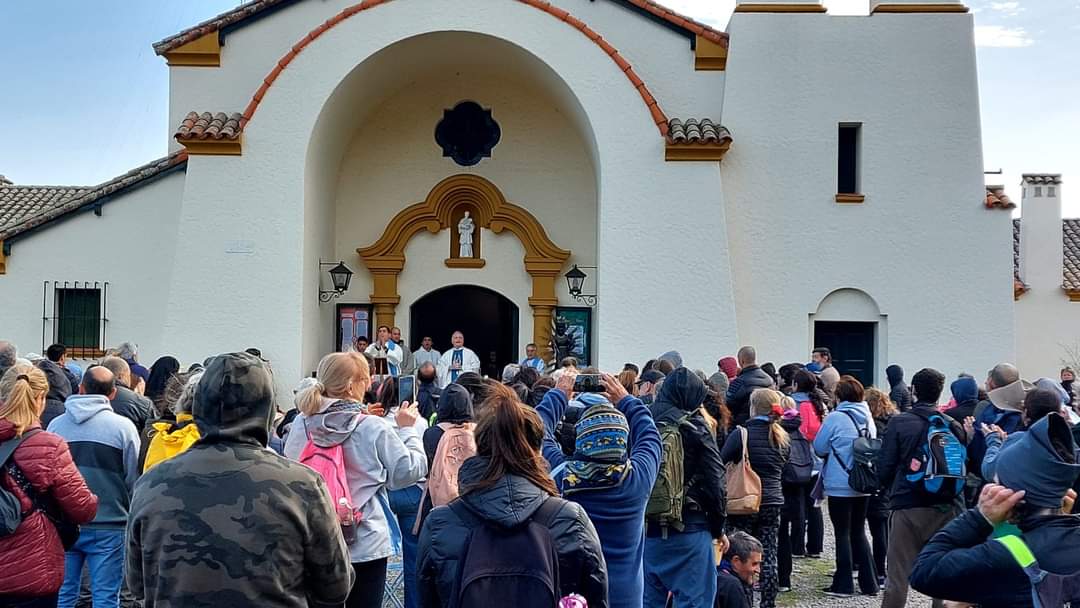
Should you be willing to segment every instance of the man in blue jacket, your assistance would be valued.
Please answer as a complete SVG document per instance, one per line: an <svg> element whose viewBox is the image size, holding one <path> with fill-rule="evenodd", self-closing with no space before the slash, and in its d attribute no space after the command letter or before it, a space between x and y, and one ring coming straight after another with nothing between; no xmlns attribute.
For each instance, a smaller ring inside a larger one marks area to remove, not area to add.
<svg viewBox="0 0 1080 608"><path fill-rule="evenodd" d="M615 378L607 374L601 375L607 393L587 393L576 396L587 408L575 425L577 434L574 454L567 460L554 433L566 410L574 382L574 374L568 373L561 376L555 390L548 391L536 410L546 426L543 453L553 471L556 483L565 499L579 503L585 510L597 530L608 571L609 599L611 608L642 608L643 595L644 511L656 477L662 450L660 436L647 408L640 400L629 395Z"/></svg>
<svg viewBox="0 0 1080 608"><path fill-rule="evenodd" d="M1008 435L1023 428L1022 416L1024 395L1033 387L1029 383L1021 379L1018 369L1010 363L1001 363L993 368L989 374L986 383L988 394L988 401L981 402L976 409L975 429L982 429L982 424L995 425ZM977 472L981 471L984 456L987 448L984 436L980 433L976 433L968 447L969 455L969 469Z"/></svg>
<svg viewBox="0 0 1080 608"><path fill-rule="evenodd" d="M996 474L1000 483L984 486L977 509L967 511L935 535L919 555L911 576L911 587L928 595L979 605L983 608L1024 608L1033 606L1031 582L1004 542L991 536L1001 535L995 529L1007 522L1013 523L1020 529L1022 542L1028 547L1042 570L1065 575L1080 572L1080 518L1063 514L1070 488L1080 473L1070 429L1062 416L1050 415L1035 423L1022 438L1005 446L1000 454Z"/></svg>

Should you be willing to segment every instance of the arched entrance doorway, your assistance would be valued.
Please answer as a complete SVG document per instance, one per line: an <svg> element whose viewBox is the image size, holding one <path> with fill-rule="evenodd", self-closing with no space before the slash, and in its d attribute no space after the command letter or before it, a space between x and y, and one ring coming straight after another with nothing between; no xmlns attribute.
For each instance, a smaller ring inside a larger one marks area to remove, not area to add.
<svg viewBox="0 0 1080 608"><path fill-rule="evenodd" d="M455 285L441 288L430 292L414 302L410 309L410 324L411 348L417 348L422 337L431 336L436 350L443 352L451 346L450 340L453 331L463 331L466 345L473 350L481 360L482 372L498 378L503 365L516 360L518 352L518 308L508 299L495 291L475 285ZM494 363L490 360L493 352L495 356Z"/></svg>

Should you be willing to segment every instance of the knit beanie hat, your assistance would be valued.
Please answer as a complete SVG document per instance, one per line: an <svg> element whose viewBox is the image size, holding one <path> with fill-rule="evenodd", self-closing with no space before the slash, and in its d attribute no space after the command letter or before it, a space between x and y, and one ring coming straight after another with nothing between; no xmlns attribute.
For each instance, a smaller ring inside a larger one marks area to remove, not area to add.
<svg viewBox="0 0 1080 608"><path fill-rule="evenodd" d="M727 376L729 380L733 380L738 375L738 365L737 360L733 357L727 356L729 357L723 357L719 362L720 367Z"/></svg>
<svg viewBox="0 0 1080 608"><path fill-rule="evenodd" d="M594 405L584 412L575 426L577 433L574 458L594 462L620 462L625 460L628 446L629 427L625 416L609 404Z"/></svg>
<svg viewBox="0 0 1080 608"><path fill-rule="evenodd" d="M1067 422L1062 416L1048 415L1037 422L1019 438L1006 443L999 453L996 465L996 473L999 483L1013 490L1025 490L1025 502L1035 507L1052 508L1060 507L1064 496L1080 475L1080 465L1076 461L1076 450L1071 431Z"/></svg>

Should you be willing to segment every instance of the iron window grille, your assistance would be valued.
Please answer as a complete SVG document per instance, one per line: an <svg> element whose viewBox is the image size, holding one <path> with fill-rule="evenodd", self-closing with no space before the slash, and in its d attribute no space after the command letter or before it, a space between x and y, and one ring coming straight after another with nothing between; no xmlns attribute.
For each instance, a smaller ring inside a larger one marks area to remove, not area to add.
<svg viewBox="0 0 1080 608"><path fill-rule="evenodd" d="M43 286L42 319L42 353L53 343L65 344L70 358L95 358L103 356L107 337L108 316L107 311L108 282L56 281L45 281Z"/></svg>

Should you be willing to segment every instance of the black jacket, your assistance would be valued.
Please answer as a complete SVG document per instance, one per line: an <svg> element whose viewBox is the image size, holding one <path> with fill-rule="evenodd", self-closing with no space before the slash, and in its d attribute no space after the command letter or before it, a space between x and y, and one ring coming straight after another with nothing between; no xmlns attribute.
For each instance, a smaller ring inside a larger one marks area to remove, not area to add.
<svg viewBox="0 0 1080 608"><path fill-rule="evenodd" d="M437 411L438 400L440 397L440 389L435 381L429 382L423 382L418 379L417 400L419 409L422 416L426 420L430 419L431 415Z"/></svg>
<svg viewBox="0 0 1080 608"><path fill-rule="evenodd" d="M689 413L694 412L688 419L689 425L680 426L684 450L684 474L687 486L683 517L687 531L709 530L714 539L723 536L726 517L726 475L717 445L702 415L697 411L708 393L704 382L686 368L678 368L665 380L655 401L649 408L657 425L675 422ZM661 531L658 526L648 525L647 536L661 536Z"/></svg>
<svg viewBox="0 0 1080 608"><path fill-rule="evenodd" d="M73 393L73 389L62 368L56 363L49 360L42 360L37 363L37 367L45 374L49 387L46 397L45 407L40 417L42 428L46 428L53 419L65 413L65 402L68 396Z"/></svg>
<svg viewBox="0 0 1080 608"><path fill-rule="evenodd" d="M585 597L589 606L608 607L607 572L597 533L582 507L576 503L554 498L564 504L549 529L559 558L561 596L578 593ZM450 507L442 506L434 509L427 518L420 533L417 557L418 589L423 608L439 608L449 605L458 574L458 565L468 545L470 529ZM526 522L549 495L522 477L508 475L495 485L485 489L465 493L457 500L489 525L501 528L511 528ZM482 458L476 457L465 460L458 476L463 487L482 476L486 463Z"/></svg>
<svg viewBox="0 0 1080 608"><path fill-rule="evenodd" d="M753 587L747 584L732 571L728 562L724 562L718 567L717 582L717 589L713 608L754 608L754 594Z"/></svg>
<svg viewBox="0 0 1080 608"><path fill-rule="evenodd" d="M994 529L979 512L973 509L956 518L934 536L918 556L910 580L912 588L932 597L976 604L984 608L1024 608L1033 606L1029 580L1006 548L997 541L988 539ZM1072 516L1040 516L1030 518L1019 525L1025 542L1031 550L1043 570L1066 575L1080 570L1080 518Z"/></svg>
<svg viewBox="0 0 1080 608"><path fill-rule="evenodd" d="M929 423L926 417L936 414L942 415L950 424L951 430L962 442L966 442L966 435L961 425L946 414L941 414L935 405L924 403L915 403L910 411L892 417L888 423L876 464L881 485L888 495L890 509L895 510L934 506L951 502L926 496L906 477L910 463L926 440Z"/></svg>
<svg viewBox="0 0 1080 608"><path fill-rule="evenodd" d="M974 416L975 410L978 404L978 400L969 400L959 403L953 408L946 413L957 422L962 424L965 418L970 416Z"/></svg>
<svg viewBox="0 0 1080 608"><path fill-rule="evenodd" d="M733 416L733 425L743 425L749 418L749 399L753 391L759 388L773 388L773 379L757 365L742 368L736 378L730 384L726 396L726 403Z"/></svg>
<svg viewBox="0 0 1080 608"><path fill-rule="evenodd" d="M745 423L749 445L748 452L751 467L761 480L762 488L761 507L784 505L784 499L781 485L783 470L790 457L790 447L773 446L769 439L771 423L765 420L751 419ZM731 432L722 449L721 456L724 463L737 463L742 461L742 435L738 428Z"/></svg>
<svg viewBox="0 0 1080 608"><path fill-rule="evenodd" d="M116 395L111 402L114 412L132 421L140 434L142 434L148 422L154 418L152 401L123 386L117 385L116 390Z"/></svg>

